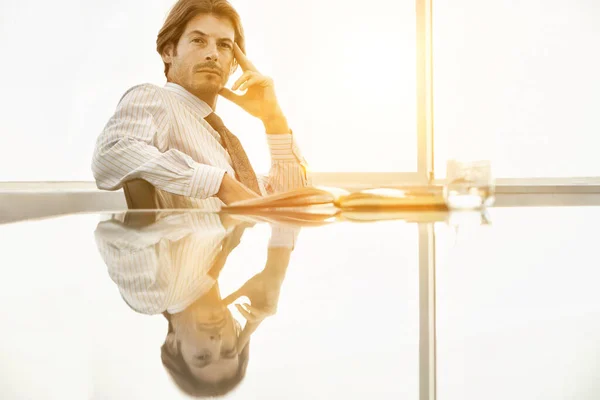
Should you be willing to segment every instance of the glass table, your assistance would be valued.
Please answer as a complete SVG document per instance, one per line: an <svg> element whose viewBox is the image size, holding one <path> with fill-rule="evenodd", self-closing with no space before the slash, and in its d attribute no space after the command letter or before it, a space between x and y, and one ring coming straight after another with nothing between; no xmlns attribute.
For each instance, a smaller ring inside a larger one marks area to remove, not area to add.
<svg viewBox="0 0 600 400"><path fill-rule="evenodd" d="M600 273L596 253L595 228L600 220L600 207L563 207L491 208L488 221L475 214L431 216L423 215L365 223L334 221L310 227L258 222L233 215L188 211L84 213L0 224L3 276L0 283L2 334L0 399L172 399L216 395L229 399L545 399L600 399L600 293L597 289Z"/></svg>

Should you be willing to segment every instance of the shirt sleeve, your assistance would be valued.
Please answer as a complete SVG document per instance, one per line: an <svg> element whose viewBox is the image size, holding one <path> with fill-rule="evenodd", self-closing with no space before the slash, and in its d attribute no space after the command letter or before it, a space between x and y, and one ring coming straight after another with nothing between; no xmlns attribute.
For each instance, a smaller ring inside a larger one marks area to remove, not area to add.
<svg viewBox="0 0 600 400"><path fill-rule="evenodd" d="M300 151L294 139L293 134L289 134L267 134L267 141L271 156L271 168L268 176L259 178L267 194L282 192L312 185L307 170L307 164Z"/></svg>
<svg viewBox="0 0 600 400"><path fill-rule="evenodd" d="M123 298L130 307L138 312L146 314L158 314L172 306L174 289L182 270L186 268L194 274L195 279L184 280L184 289L197 288L199 280L203 279L203 284L211 286L212 278L204 276L207 272L199 267L200 261L213 253L228 232L222 225L218 214L206 213L178 213L168 215L153 224L140 229L128 226L121 222L121 216L99 223L94 233L97 246L100 254L107 266L110 278L116 283ZM183 290L175 291L175 295L184 295Z"/></svg>
<svg viewBox="0 0 600 400"><path fill-rule="evenodd" d="M145 180L157 188L174 194L202 199L214 196L219 189L226 170L197 162L188 155L176 149L161 150L158 148L168 148L168 143L171 115L156 87L148 84L133 87L125 93L97 141L92 162L92 169L98 189L115 190L121 188L124 182L138 178Z"/></svg>
<svg viewBox="0 0 600 400"><path fill-rule="evenodd" d="M293 250L295 247L301 228L298 227L286 226L275 224L271 224L271 236L268 243L268 248L287 248Z"/></svg>

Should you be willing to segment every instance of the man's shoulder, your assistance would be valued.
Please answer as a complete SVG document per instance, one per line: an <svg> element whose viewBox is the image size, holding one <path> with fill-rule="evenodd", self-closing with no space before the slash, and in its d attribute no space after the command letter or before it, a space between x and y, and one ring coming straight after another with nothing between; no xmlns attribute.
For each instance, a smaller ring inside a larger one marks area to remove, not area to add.
<svg viewBox="0 0 600 400"><path fill-rule="evenodd" d="M163 88L151 83L141 83L133 86L126 90L119 101L119 103L125 101L148 102L152 102L159 101L162 99L164 91L164 88Z"/></svg>

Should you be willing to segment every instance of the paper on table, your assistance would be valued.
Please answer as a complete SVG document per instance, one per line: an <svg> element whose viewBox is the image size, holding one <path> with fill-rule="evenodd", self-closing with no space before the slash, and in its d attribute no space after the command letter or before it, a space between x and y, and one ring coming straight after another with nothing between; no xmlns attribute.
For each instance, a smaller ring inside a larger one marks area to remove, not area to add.
<svg viewBox="0 0 600 400"><path fill-rule="evenodd" d="M368 189L351 193L343 189L328 187L308 187L239 202L223 207L224 210L252 210L261 209L268 210L285 208L285 209L329 204L341 210L353 209L380 209L399 208L422 209L447 209L441 191L426 187L421 187L397 189L389 188Z"/></svg>

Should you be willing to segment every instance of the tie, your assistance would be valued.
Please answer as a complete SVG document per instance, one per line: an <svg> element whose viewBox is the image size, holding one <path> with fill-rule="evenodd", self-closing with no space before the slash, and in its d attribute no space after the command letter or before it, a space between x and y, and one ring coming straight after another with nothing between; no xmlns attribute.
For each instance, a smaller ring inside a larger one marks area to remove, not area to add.
<svg viewBox="0 0 600 400"><path fill-rule="evenodd" d="M238 138L230 131L226 127L220 117L213 112L204 119L218 132L222 139L224 147L228 152L232 162L236 177L241 183L259 195L260 195L260 191L256 175L242 146Z"/></svg>

